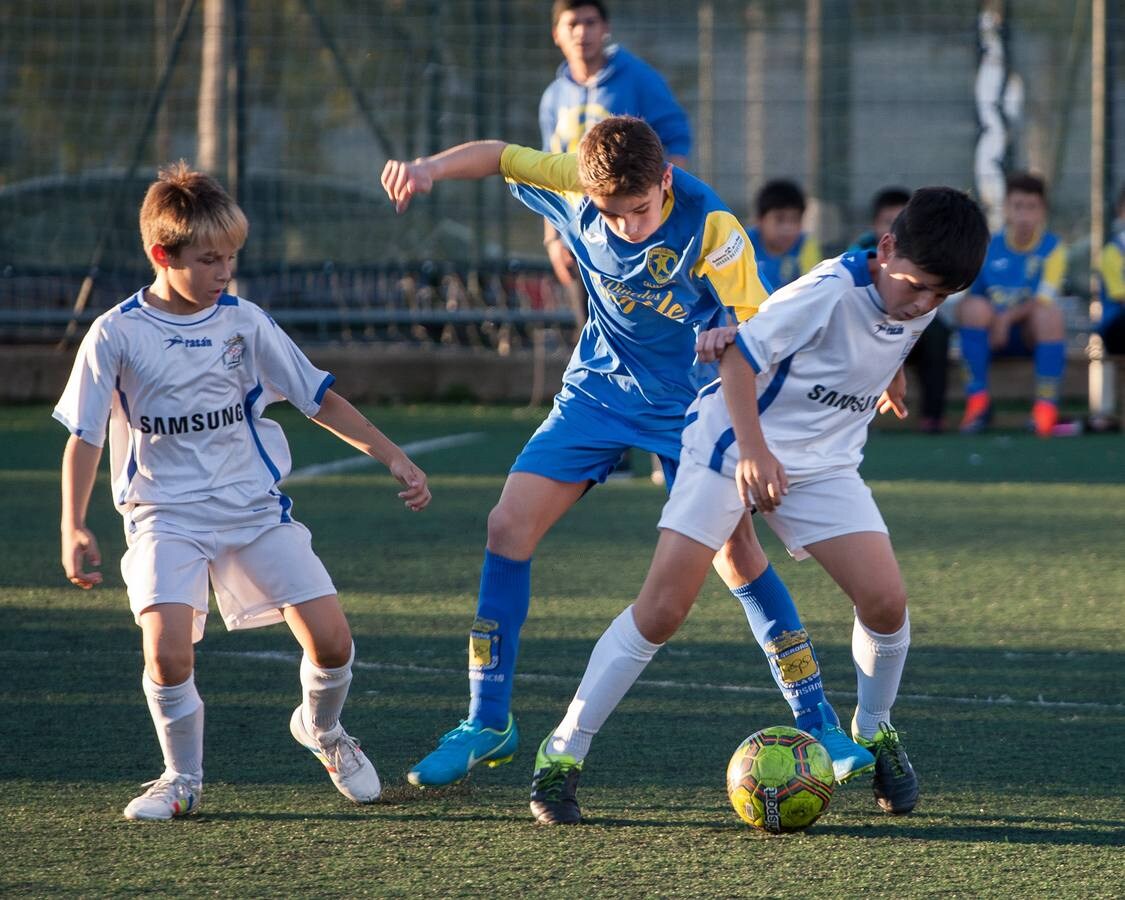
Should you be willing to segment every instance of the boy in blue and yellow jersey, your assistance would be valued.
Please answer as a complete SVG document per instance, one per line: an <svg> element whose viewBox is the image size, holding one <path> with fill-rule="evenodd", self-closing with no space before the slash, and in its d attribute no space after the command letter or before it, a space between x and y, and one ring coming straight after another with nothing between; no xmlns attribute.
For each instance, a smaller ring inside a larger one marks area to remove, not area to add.
<svg viewBox="0 0 1125 900"><path fill-rule="evenodd" d="M1008 177L1004 208L1005 228L992 238L982 271L959 306L961 349L967 375L965 412L961 425L962 433L976 433L986 428L990 414L988 371L992 354L1033 355L1037 388L1030 423L1040 437L1050 437L1057 423L1059 391L1065 364L1065 320L1058 302L1066 267L1066 251L1058 236L1046 230L1047 206L1044 180L1029 173L1017 173Z"/></svg>
<svg viewBox="0 0 1125 900"><path fill-rule="evenodd" d="M820 247L815 237L802 230L802 221L807 199L800 187L792 181L779 179L767 182L758 193L755 201L757 220L756 226L747 232L753 245L761 278L772 290L776 290L811 270L822 259Z"/></svg>
<svg viewBox="0 0 1125 900"><path fill-rule="evenodd" d="M546 533L593 485L604 481L625 448L638 447L660 455L668 486L673 482L685 412L694 397L691 376L697 331L726 316L741 322L752 316L765 296L748 239L739 222L707 185L665 162L662 143L649 125L634 117L610 117L587 132L576 154L550 154L493 140L468 144L410 163L391 160L382 173L382 184L400 212L438 181L503 174L522 203L549 219L575 256L590 300L590 318L574 351L552 410L514 462L499 500L491 512L476 618L470 633L470 706L467 718L407 774L413 785L436 786L460 780L479 762L495 765L511 760L519 739L509 706L520 632L529 605L531 556ZM746 520L715 557L715 568L745 607L756 637L773 659L778 627L807 639L786 588L769 565ZM775 669L775 678L795 713L852 775L872 768L874 758L845 735L824 696L818 671L793 691L795 674Z"/></svg>
<svg viewBox="0 0 1125 900"><path fill-rule="evenodd" d="M1113 354L1125 354L1125 187L1117 197L1113 235L1102 251L1099 269L1101 314L1097 329L1102 338L1107 352Z"/></svg>

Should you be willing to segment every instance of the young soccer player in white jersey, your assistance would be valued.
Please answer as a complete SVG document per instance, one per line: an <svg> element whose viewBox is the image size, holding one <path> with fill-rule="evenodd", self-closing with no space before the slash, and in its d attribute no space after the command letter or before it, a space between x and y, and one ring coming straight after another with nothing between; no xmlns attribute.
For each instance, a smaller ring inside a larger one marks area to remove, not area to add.
<svg viewBox="0 0 1125 900"><path fill-rule="evenodd" d="M460 781L476 765L509 762L519 743L510 701L521 629L529 608L531 557L541 538L592 486L605 480L624 448L637 446L660 455L669 484L673 483L686 409L696 393L692 377L696 331L752 316L765 295L745 231L709 186L666 163L661 142L651 127L639 119L615 115L588 130L576 154L550 154L497 141L469 143L414 162L388 161L381 180L399 212L441 180L503 174L520 201L549 219L573 253L590 300L590 316L572 356L552 410L514 462L496 507L491 512L476 617L469 635L469 715L408 772L408 781L423 788ZM715 560L716 569L743 606L756 640L766 650L774 676L800 727L814 733L828 749L842 780L874 767L873 755L846 736L825 697L818 671L799 675L779 668L774 643L779 634L800 629L791 596L766 559L748 523L735 529ZM813 652L802 629L801 649Z"/></svg>
<svg viewBox="0 0 1125 900"><path fill-rule="evenodd" d="M853 652L858 682L858 703L851 725L853 737L876 753L874 791L880 806L891 813L909 813L917 801L917 779L890 719L910 639L905 590L883 519L858 470L868 425L880 404L880 396L944 298L974 281L984 256L989 236L983 214L969 197L948 187L918 190L873 254L848 254L825 262L767 299L755 317L735 328L701 336L701 347L735 342L721 354L721 379L701 391L688 413L678 474L659 524L661 532L650 570L636 601L619 615L598 641L567 714L540 746L532 788L531 810L540 823L571 824L581 820L575 789L591 740L658 649L674 634L690 611L716 551L752 509L759 511L797 560L812 555L854 603ZM815 667L815 658L798 646L781 648L786 662Z"/></svg>
<svg viewBox="0 0 1125 900"><path fill-rule="evenodd" d="M358 804L377 800L381 787L375 769L339 721L350 683L354 649L349 627L326 569L312 550L309 531L291 517L291 501L277 486L290 470L289 450L279 424L261 416L266 405L284 398L347 443L385 464L404 488L398 495L410 510L422 510L431 499L424 472L331 387L334 377L314 367L264 310L225 291L249 226L243 213L216 181L180 163L164 170L148 190L140 212L141 238L156 274L154 282L96 320L83 341L54 416L71 431L62 464L62 564L70 581L86 590L101 582L100 553L85 520L108 423L113 499L124 520L128 548L121 563L132 611L141 630L144 659L143 687L164 759L164 772L123 810L129 820L162 820L195 812L200 804L203 774L203 705L193 679L193 643L201 639L208 609L208 578L227 628L246 628L286 621L304 651L299 673L303 699L290 718L291 734L322 761L339 791Z"/></svg>

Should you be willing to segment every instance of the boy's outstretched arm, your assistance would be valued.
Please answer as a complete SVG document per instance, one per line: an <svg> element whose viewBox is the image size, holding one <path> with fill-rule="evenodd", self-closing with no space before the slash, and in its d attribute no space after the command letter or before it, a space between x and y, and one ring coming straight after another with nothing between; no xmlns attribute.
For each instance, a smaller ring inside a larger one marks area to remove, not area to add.
<svg viewBox="0 0 1125 900"><path fill-rule="evenodd" d="M87 590L102 582L102 573L94 571L85 571L86 564L96 567L102 563L96 539L84 523L103 448L84 441L73 434L66 444L62 464L62 509L60 526L61 540L61 563L71 583Z"/></svg>
<svg viewBox="0 0 1125 900"><path fill-rule="evenodd" d="M459 145L432 156L417 159L412 162L388 160L381 175L381 183L395 206L396 212L404 212L415 195L428 194L437 181L462 179L475 180L500 173L500 158L507 144L501 141L479 141Z"/></svg>
<svg viewBox="0 0 1125 900"><path fill-rule="evenodd" d="M419 511L427 506L431 498L425 473L414 464L400 448L369 421L350 403L350 402L330 389L325 394L319 411L312 420L367 455L383 463L404 488L398 495L410 510Z"/></svg>
<svg viewBox="0 0 1125 900"><path fill-rule="evenodd" d="M780 505L782 496L788 492L788 480L783 467L769 449L761 429L758 413L755 373L740 350L732 345L723 353L720 368L724 395L739 450L739 459L736 469L735 478L740 497L748 508L752 506L763 512L771 512Z"/></svg>

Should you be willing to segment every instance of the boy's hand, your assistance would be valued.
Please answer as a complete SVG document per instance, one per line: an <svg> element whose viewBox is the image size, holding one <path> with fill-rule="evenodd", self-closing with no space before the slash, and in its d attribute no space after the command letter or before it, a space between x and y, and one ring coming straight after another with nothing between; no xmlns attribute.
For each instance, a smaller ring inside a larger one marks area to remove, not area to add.
<svg viewBox="0 0 1125 900"><path fill-rule="evenodd" d="M883 414L893 411L898 419L905 419L909 415L905 400L906 394L906 377L904 371L901 367L893 378L887 389L882 393L877 405L878 413Z"/></svg>
<svg viewBox="0 0 1125 900"><path fill-rule="evenodd" d="M85 563L95 567L101 564L100 552L94 535L84 525L62 532L62 565L69 580L75 585L87 590L102 582L102 573L84 571Z"/></svg>
<svg viewBox="0 0 1125 900"><path fill-rule="evenodd" d="M402 456L393 460L389 467L391 473L406 489L398 493L398 497L404 501L406 507L416 512L425 508L431 500L431 493L428 487L426 474L420 469L406 456Z"/></svg>
<svg viewBox="0 0 1125 900"><path fill-rule="evenodd" d="M754 508L762 512L772 512L780 505L782 496L788 492L788 478L781 463L766 449L754 457L741 457L736 465L735 478L741 500L747 508Z"/></svg>
<svg viewBox="0 0 1125 900"><path fill-rule="evenodd" d="M414 195L429 194L433 186L433 177L425 161L419 159L411 163L395 160L388 160L381 175L381 183L395 206L396 212L401 213L407 209Z"/></svg>
<svg viewBox="0 0 1125 900"><path fill-rule="evenodd" d="M717 327L703 332L697 337L696 352L699 363L708 363L718 361L726 347L735 341L737 335L738 325Z"/></svg>

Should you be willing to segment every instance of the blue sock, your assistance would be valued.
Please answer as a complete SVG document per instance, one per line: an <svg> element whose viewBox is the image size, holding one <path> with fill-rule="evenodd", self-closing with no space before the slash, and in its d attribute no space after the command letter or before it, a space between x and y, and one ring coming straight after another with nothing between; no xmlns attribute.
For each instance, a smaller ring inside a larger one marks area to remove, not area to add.
<svg viewBox="0 0 1125 900"><path fill-rule="evenodd" d="M972 394L988 390L988 375L991 353L989 345L989 333L987 329L980 328L960 327L961 354L967 374L965 394Z"/></svg>
<svg viewBox="0 0 1125 900"><path fill-rule="evenodd" d="M520 630L527 616L530 599L530 560L516 561L491 553L486 549L481 575L477 614L470 633L469 652L470 705L468 716L490 728L502 729L507 726L511 702L512 684L518 651Z"/></svg>
<svg viewBox="0 0 1125 900"><path fill-rule="evenodd" d="M817 658L789 592L770 564L753 582L731 590L742 604L755 638L767 656L774 679L793 712L797 727L806 731L821 724L818 706L823 703L834 724L840 723L825 698Z"/></svg>
<svg viewBox="0 0 1125 900"><path fill-rule="evenodd" d="M1036 383L1036 399L1048 401L1057 405L1059 397L1060 385L1065 365L1065 343L1060 342L1041 342L1034 347L1034 367Z"/></svg>

